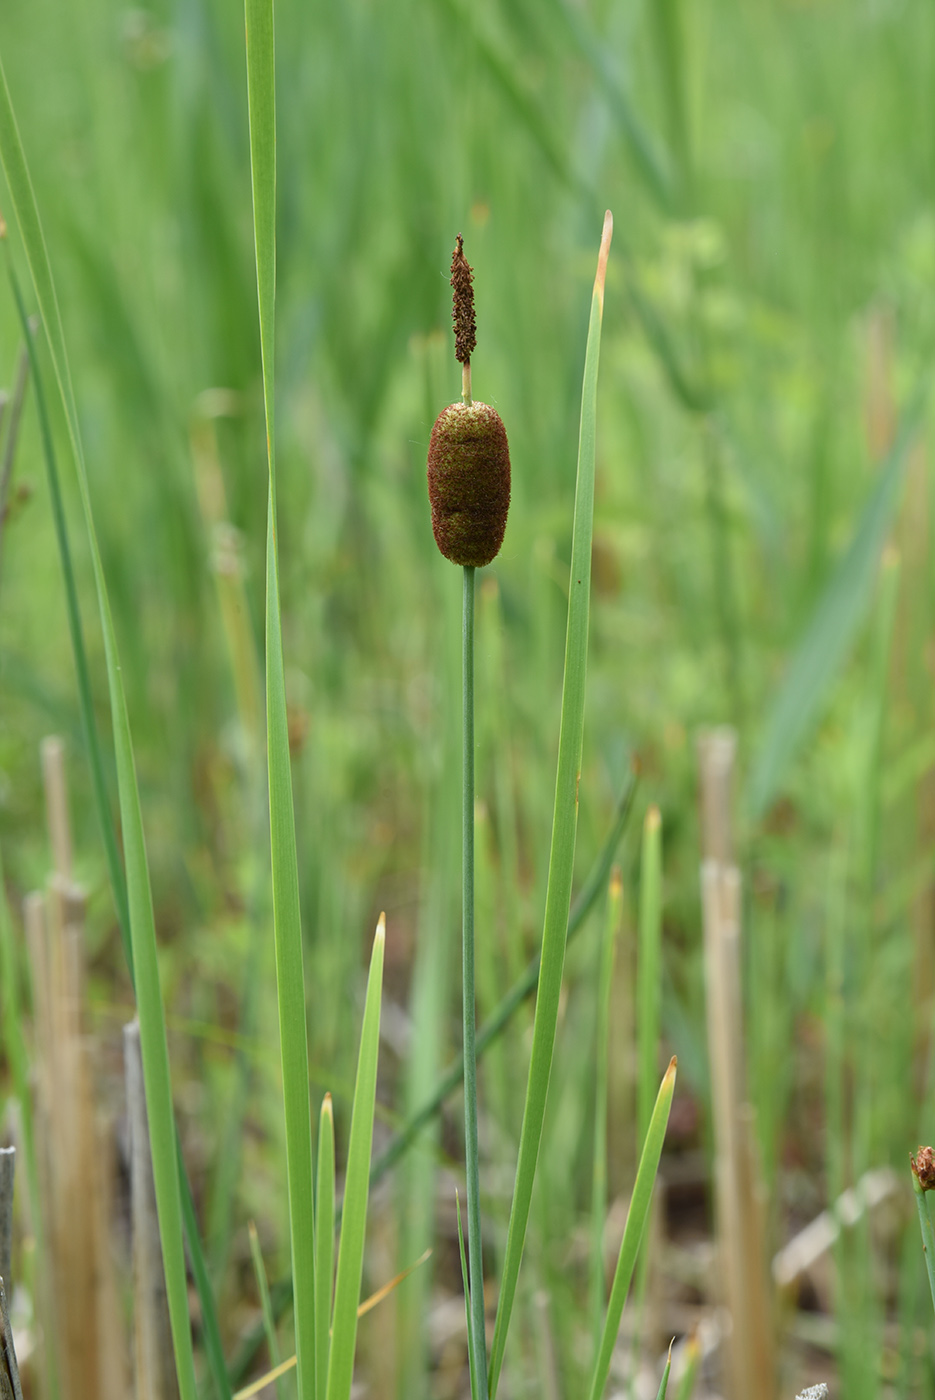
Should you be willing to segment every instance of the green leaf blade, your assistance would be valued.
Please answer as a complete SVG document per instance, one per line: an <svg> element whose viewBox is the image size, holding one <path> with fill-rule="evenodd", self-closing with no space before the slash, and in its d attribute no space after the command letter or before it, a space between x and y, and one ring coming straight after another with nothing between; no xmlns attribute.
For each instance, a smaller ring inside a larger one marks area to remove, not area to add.
<svg viewBox="0 0 935 1400"><path fill-rule="evenodd" d="M675 1087L677 1064L673 1056L660 1087L641 1155L610 1295L603 1333L597 1353L587 1400L600 1400L605 1385L625 1303L650 1208L654 1183L660 1159Z"/></svg>
<svg viewBox="0 0 935 1400"><path fill-rule="evenodd" d="M274 504L270 480L267 547L267 647L266 668L268 760L273 917L286 1145L286 1159L294 1296L298 1391L300 1400L309 1400L314 1394L316 1373L315 1288L315 1251L311 1131L308 1079L308 1051L303 953L291 769L282 646L277 562L273 520Z"/></svg>
<svg viewBox="0 0 935 1400"><path fill-rule="evenodd" d="M316 1327L316 1383L319 1400L323 1400L326 1392L330 1345L330 1331L333 1294L335 1208L335 1151L333 1111L331 1095L326 1093L322 1103L319 1126L316 1222L316 1247L317 1251L315 1281Z"/></svg>
<svg viewBox="0 0 935 1400"><path fill-rule="evenodd" d="M596 447L596 400L605 276L613 224L610 212L606 214L592 300L584 371L558 763L541 960L530 1065L514 1191L489 1368L488 1391L492 1400L496 1393L525 1240L547 1100L564 963L567 923L570 906L577 823L578 787L583 739Z"/></svg>
<svg viewBox="0 0 935 1400"><path fill-rule="evenodd" d="M132 742L116 638L95 527L81 437L60 313L39 214L3 68L0 62L0 155L30 269L70 433L100 612L113 727L135 981L155 1187L174 1352L182 1400L196 1400L194 1361L188 1309L176 1140L162 994L159 979L153 907Z"/></svg>
<svg viewBox="0 0 935 1400"><path fill-rule="evenodd" d="M362 1274L376 1090L385 935L385 918L381 915L373 945L361 1035L358 1065L353 1104L334 1300L334 1316L327 1382L327 1400L349 1400L352 1380Z"/></svg>

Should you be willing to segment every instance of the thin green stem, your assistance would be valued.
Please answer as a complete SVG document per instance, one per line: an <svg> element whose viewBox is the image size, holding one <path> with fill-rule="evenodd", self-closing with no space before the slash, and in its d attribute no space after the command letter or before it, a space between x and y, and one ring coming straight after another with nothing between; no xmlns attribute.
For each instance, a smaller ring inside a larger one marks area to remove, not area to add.
<svg viewBox="0 0 935 1400"><path fill-rule="evenodd" d="M914 1169L912 1180L919 1218L925 1264L933 1302L935 1307L935 1236L924 1190Z"/></svg>
<svg viewBox="0 0 935 1400"><path fill-rule="evenodd" d="M465 566L463 572L463 649L462 918L465 1144L470 1292L468 1303L471 1312L474 1371L479 1389L479 1400L487 1400L487 1373L479 1186L477 1104L474 924L474 649L475 567Z"/></svg>

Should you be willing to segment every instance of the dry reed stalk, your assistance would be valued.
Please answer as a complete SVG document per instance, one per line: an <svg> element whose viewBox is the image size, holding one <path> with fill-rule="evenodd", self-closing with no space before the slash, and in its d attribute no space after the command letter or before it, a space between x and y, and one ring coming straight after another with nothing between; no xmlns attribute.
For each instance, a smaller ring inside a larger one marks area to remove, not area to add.
<svg viewBox="0 0 935 1400"><path fill-rule="evenodd" d="M57 736L48 736L41 742L40 751L46 806L47 821L53 857L53 868L56 875L67 882L72 877L72 845L68 813L63 741Z"/></svg>
<svg viewBox="0 0 935 1400"><path fill-rule="evenodd" d="M3 1400L23 1400L23 1393L21 1387L3 1279L0 1277L0 1395Z"/></svg>
<svg viewBox="0 0 935 1400"><path fill-rule="evenodd" d="M15 1165L15 1147L0 1147L0 1275L6 1288L11 1289L12 1226Z"/></svg>
<svg viewBox="0 0 935 1400"><path fill-rule="evenodd" d="M101 1144L92 1096L89 1051L82 1033L83 965L85 895L70 879L72 846L68 818L62 742L48 739L41 746L48 821L55 866L46 895L32 894L25 903L25 920L32 969L36 1026L37 1102L36 1122L42 1204L47 1240L47 1298L56 1342L61 1400L121 1400L125 1393L122 1330L108 1234L110 1154Z"/></svg>
<svg viewBox="0 0 935 1400"><path fill-rule="evenodd" d="M701 782L702 842L701 888L704 931L708 1041L715 1153L716 1214L723 1297L733 1323L728 1345L730 1392L734 1400L768 1400L775 1392L771 1300L764 1245L764 1222L753 1129L753 1111L746 1099L741 978L741 878L733 859L732 790L737 735L730 729L705 732L698 741Z"/></svg>
<svg viewBox="0 0 935 1400"><path fill-rule="evenodd" d="M124 1026L124 1060L129 1130L133 1258L135 1391L137 1400L177 1400L179 1395L166 1291L153 1176L138 1020Z"/></svg>

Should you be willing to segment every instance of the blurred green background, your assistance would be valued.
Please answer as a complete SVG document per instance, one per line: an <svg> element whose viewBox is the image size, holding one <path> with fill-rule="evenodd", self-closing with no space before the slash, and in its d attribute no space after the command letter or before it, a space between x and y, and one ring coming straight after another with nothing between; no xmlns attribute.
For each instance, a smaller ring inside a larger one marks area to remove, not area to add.
<svg viewBox="0 0 935 1400"><path fill-rule="evenodd" d="M481 899L489 933L480 1000L488 1008L539 938L552 804L581 376L590 286L604 208L615 213L601 368L590 679L578 845L582 878L597 853L634 754L642 771L636 812L660 805L665 845L664 1050L679 1052L680 1092L705 1115L706 1089L694 741L700 726L728 722L739 730L738 826L746 884L748 1061L775 1245L867 1167L903 1163L926 1124L933 976L935 815L929 373L935 330L935 11L913 0L652 0L278 3L278 422L282 592L314 1074L341 1102L353 1069L365 954L380 908L388 914L385 1110L417 1102L457 1047L459 576L434 550L423 477L433 418L461 389L449 328L448 262L459 230L475 272L478 330L473 392L498 407L510 435L514 492L504 550L481 580L478 701ZM0 44L57 279L136 743L186 1153L223 1275L232 1338L251 1284L244 1220L266 1220L271 1272L286 1263L265 835L255 770L266 494L241 9L235 4L33 0L0 12ZM130 1004L84 759L62 590L32 399L18 448L0 569L0 840L14 904L48 869L37 747L49 731L67 737L79 871L90 892L91 1003L104 1034ZM589 1195L589 1001L595 946L586 936L571 963L541 1210L528 1268L548 1285L558 1318L578 1285L563 1252ZM909 1261L899 1298L867 1260L860 1288L879 1348L847 1395L875 1395L890 1352L906 1394L934 1394L930 1361L883 1334L883 1318L914 1319L922 1264ZM527 1054L520 1025L487 1075L491 1214L504 1216ZM611 1192L632 1177L632 957L620 960L611 1114ZM66 435L56 423L102 728L108 724L100 638ZM421 1198L410 1180L377 1233L377 1257L405 1261ZM831 1013L841 1014L843 1107L829 1132L826 1052ZM11 296L0 290L0 385L15 380L19 336ZM226 1132L241 1143L230 1182L217 1184ZM633 911L636 821L620 857ZM398 1324L399 1393L414 1377ZM575 1345L558 1322L563 1370L575 1374Z"/></svg>

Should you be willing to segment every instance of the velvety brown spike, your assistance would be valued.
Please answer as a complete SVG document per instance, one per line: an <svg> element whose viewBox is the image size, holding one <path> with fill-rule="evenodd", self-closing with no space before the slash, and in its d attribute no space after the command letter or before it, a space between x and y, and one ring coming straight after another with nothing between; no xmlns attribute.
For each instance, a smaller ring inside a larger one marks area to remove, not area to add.
<svg viewBox="0 0 935 1400"><path fill-rule="evenodd" d="M502 546L510 500L510 460L506 432L499 414L488 404L476 401L471 404L455 403L441 411L432 430L428 455L428 488L435 540L442 554L457 565L481 567L491 562Z"/></svg>
<svg viewBox="0 0 935 1400"><path fill-rule="evenodd" d="M473 287L473 270L463 254L463 236L458 234L452 260L450 284L453 290L453 304L452 319L454 324L456 348L456 359L463 364L469 363L471 355L476 346L476 328Z"/></svg>

